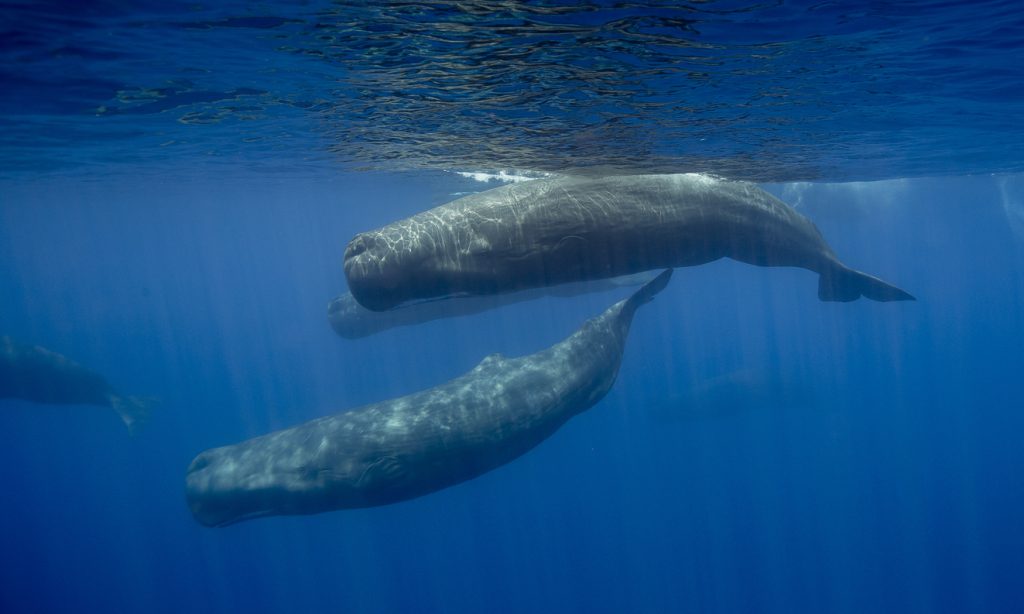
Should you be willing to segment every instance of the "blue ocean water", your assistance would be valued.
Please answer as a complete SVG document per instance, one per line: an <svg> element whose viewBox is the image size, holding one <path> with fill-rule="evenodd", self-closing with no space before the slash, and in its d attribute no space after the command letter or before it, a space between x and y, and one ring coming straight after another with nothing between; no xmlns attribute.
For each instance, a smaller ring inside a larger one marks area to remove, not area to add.
<svg viewBox="0 0 1024 614"><path fill-rule="evenodd" d="M1024 201L1021 44L1024 14L1013 2L577 4L492 2L243 4L14 2L0 7L0 333L53 349L105 375L121 392L161 398L148 425L132 438L111 410L0 400L0 610L7 612L297 612L1018 612L1024 605L1023 381ZM470 369L487 354L523 355L559 341L630 290L540 300L348 341L335 336L326 322L326 302L346 289L340 258L350 236L496 184L455 173L500 169L567 172L707 172L756 181L813 220L845 263L903 286L919 299L912 303L819 303L815 275L798 269L763 269L728 261L677 270L670 287L637 314L617 382L607 397L527 455L478 479L403 504L309 516L274 517L211 530L195 523L184 501L184 471L197 453L335 412L435 386Z"/></svg>

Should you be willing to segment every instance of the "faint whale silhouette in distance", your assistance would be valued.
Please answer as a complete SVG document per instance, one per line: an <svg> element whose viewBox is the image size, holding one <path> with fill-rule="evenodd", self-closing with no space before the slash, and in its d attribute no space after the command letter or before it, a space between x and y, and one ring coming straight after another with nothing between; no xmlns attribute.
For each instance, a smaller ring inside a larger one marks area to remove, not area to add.
<svg viewBox="0 0 1024 614"><path fill-rule="evenodd" d="M654 402L653 413L660 419L669 421L702 419L716 419L758 410L781 410L814 407L819 401L819 391L812 383L793 381L772 369L742 368L709 377L697 379L678 392L662 396Z"/></svg>
<svg viewBox="0 0 1024 614"><path fill-rule="evenodd" d="M18 344L9 337L3 335L0 339L0 398L15 398L43 404L90 405L109 407L116 412L132 434L147 420L153 399L118 395L102 376L81 366L62 355L42 347Z"/></svg>

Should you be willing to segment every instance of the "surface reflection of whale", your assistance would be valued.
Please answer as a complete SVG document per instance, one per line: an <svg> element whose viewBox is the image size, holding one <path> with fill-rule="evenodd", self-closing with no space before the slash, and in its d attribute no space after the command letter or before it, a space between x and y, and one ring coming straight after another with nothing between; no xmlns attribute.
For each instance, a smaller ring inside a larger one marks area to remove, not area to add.
<svg viewBox="0 0 1024 614"><path fill-rule="evenodd" d="M9 337L0 337L0 398L11 398L46 404L79 405L94 405L112 408L132 433L148 418L150 400L118 395L102 376L81 366L62 355L42 347L18 344Z"/></svg>
<svg viewBox="0 0 1024 614"><path fill-rule="evenodd" d="M350 293L345 293L333 299L328 306L328 319L333 329L339 336L350 339L362 338L393 328L420 324L431 321L475 314L517 303L534 300L545 297L570 297L588 293L611 290L620 287L641 285L655 278L655 272L645 272L638 274L597 281L568 284L497 295L460 297L449 301L429 301L407 304L395 309L383 312L371 311L361 306Z"/></svg>
<svg viewBox="0 0 1024 614"><path fill-rule="evenodd" d="M469 480L509 462L538 445L572 417L597 403L615 381L634 311L666 286L672 271L664 272L627 299L619 302L586 323L570 337L541 352L511 360L493 354L468 373L432 389L323 418L236 444L203 452L194 459L186 475L186 496L191 511L202 525L221 526L256 517L287 514L309 514L341 509L382 505L413 498Z"/></svg>
<svg viewBox="0 0 1024 614"><path fill-rule="evenodd" d="M696 174L599 177L559 177L509 185L468 196L373 231L358 234L348 243L343 263L351 294L365 307L380 312L410 301L465 295L489 295L580 281L602 279L656 269L698 265L726 257L758 266L788 266L809 269L819 274L818 297L827 301L852 301L862 296L881 301L913 299L908 293L872 276L850 269L839 261L814 224L786 204L753 184L721 180Z"/></svg>

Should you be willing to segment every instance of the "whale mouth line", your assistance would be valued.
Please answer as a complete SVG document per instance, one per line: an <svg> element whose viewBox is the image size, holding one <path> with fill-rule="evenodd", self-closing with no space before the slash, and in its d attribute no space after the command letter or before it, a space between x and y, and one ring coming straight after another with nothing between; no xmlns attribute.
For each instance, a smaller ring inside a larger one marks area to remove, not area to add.
<svg viewBox="0 0 1024 614"><path fill-rule="evenodd" d="M215 528L226 527L239 522L275 515L280 513L279 507L271 501L251 501L258 505L232 503L223 501L225 493L207 491L202 493L191 491L186 494L188 502L188 507L197 521L204 526Z"/></svg>

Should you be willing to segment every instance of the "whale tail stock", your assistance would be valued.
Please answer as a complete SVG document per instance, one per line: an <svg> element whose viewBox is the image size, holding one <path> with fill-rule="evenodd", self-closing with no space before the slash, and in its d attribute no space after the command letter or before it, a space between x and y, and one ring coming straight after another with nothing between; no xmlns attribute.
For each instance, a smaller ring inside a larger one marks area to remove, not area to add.
<svg viewBox="0 0 1024 614"><path fill-rule="evenodd" d="M859 271L838 265L827 271L819 273L819 281L818 296L820 300L827 301L850 302L863 296L872 300L883 302L893 301L916 300L913 296L901 289L873 276L863 273Z"/></svg>
<svg viewBox="0 0 1024 614"><path fill-rule="evenodd" d="M666 269L649 282L644 285L625 301L623 312L628 311L630 317L638 307L651 301L653 297L663 290L667 285L672 275L673 269Z"/></svg>
<svg viewBox="0 0 1024 614"><path fill-rule="evenodd" d="M159 401L155 398L147 397L122 396L111 394L109 398L111 408L115 411L125 424L129 431L130 435L135 435L139 429L147 422L150 415L151 407Z"/></svg>

